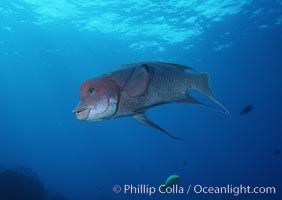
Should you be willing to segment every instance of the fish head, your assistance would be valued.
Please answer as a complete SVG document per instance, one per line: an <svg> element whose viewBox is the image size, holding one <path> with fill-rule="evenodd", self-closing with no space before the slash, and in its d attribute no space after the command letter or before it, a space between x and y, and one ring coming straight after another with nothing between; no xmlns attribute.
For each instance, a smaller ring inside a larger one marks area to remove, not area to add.
<svg viewBox="0 0 282 200"><path fill-rule="evenodd" d="M115 81L108 78L96 78L85 81L81 86L80 89L80 101L76 108L73 111L77 119L81 120L92 121L98 121L111 118L115 114L117 110L118 99L119 93L119 88Z"/></svg>

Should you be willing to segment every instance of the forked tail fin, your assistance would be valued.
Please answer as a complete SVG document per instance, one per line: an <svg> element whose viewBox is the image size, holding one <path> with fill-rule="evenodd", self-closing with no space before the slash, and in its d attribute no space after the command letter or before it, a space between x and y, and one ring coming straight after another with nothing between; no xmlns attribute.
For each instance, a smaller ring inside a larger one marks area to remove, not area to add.
<svg viewBox="0 0 282 200"><path fill-rule="evenodd" d="M190 90L194 90L202 94L207 96L213 101L221 108L223 112L229 115L230 115L230 113L216 98L213 92L210 87L209 82L209 74L207 73L201 73L199 74L188 74L189 78L191 78L191 83L190 81L191 86Z"/></svg>

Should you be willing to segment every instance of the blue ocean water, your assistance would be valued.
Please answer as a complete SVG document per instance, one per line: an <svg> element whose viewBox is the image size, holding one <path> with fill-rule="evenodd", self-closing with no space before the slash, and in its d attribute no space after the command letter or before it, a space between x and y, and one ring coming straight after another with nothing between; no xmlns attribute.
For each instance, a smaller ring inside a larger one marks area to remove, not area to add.
<svg viewBox="0 0 282 200"><path fill-rule="evenodd" d="M282 162L281 158L282 88L282 1L250 0L178 0L159 1L143 0L108 1L48 0L1 0L0 5L0 103L1 107L0 152L0 164L5 169L12 169L22 166L34 171L46 188L54 188L70 200L139 199L281 199ZM170 104L152 108L147 113L149 118L170 132L186 140L182 141L174 140L153 129L139 124L130 117L94 122L77 121L71 111L79 101L79 86L85 80L115 69L121 64L148 61L163 61L191 66L200 72L208 72L211 78L210 84L219 101L227 107L231 113L231 117L196 105ZM271 186L276 188L276 194L197 194L192 191L188 194L124 194L123 189L119 194L113 193L113 186L120 185L122 189L126 185L156 187L165 182L166 178L174 173L182 177L179 185L186 189L190 186L216 187L231 185L235 187L240 185L255 187ZM239 114L246 105L253 105L253 110L244 116Z"/></svg>

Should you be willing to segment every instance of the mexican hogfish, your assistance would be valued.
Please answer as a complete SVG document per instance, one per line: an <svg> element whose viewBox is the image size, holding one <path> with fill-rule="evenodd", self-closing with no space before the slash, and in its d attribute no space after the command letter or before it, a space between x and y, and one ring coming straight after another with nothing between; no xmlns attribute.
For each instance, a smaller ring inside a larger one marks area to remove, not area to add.
<svg viewBox="0 0 282 200"><path fill-rule="evenodd" d="M169 103L183 103L203 105L222 112L229 113L216 99L209 85L209 77L208 73L186 73L187 70L195 71L189 67L181 65L161 62L143 62L125 65L125 67L102 76L85 81L80 88L80 101L78 105L73 111L77 119L89 121L96 121L116 118L118 117L131 116L140 123L154 128L175 139L181 139L174 136L147 118L145 114L147 109L156 106ZM188 91L196 91L207 96L220 106L222 110L205 104L192 97Z"/></svg>

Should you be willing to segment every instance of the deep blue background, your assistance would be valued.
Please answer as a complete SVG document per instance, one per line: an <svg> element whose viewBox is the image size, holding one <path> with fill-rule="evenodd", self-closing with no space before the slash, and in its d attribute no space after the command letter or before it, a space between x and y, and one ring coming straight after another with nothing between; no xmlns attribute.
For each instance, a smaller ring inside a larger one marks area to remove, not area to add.
<svg viewBox="0 0 282 200"><path fill-rule="evenodd" d="M27 3L22 4L24 9L8 15L0 12L0 102L1 109L0 136L0 164L6 167L26 166L38 173L45 185L55 187L71 199L89 200L94 199L161 199L157 196L151 197L139 195L117 195L112 192L112 187L116 184L147 184L156 186L164 182L170 174L179 174L182 178L181 185L198 184L212 186L227 185L275 186L278 191L276 195L242 195L237 199L281 199L282 162L281 155L273 156L273 150L281 149L282 99L282 33L281 24L272 22L282 16L281 1L258 1L254 2L250 1L238 14L224 16L224 20L214 23L199 36L174 44L165 43L166 51L157 52L152 48L138 50L129 47L132 41L119 39L114 34L95 31L81 31L61 20L39 25L35 23L36 13L32 13L32 7ZM78 87L85 80L116 68L120 64L145 60L159 60L188 65L199 71L206 71L210 73L212 87L217 97L231 111L231 117L195 105L172 104L154 108L148 111L148 117L170 132L186 140L177 142L157 131L141 125L130 118L124 118L94 123L77 121L71 112L79 100ZM231 199L233 195L203 195L191 196L174 195L160 198L175 199ZM239 116L241 109L248 104L253 104L254 110L247 115ZM13 10L12 1L2 1L0 8ZM253 20L250 14L255 10L263 7L263 12ZM226 43L231 46L215 51L215 46ZM194 47L187 50L184 46L192 43ZM145 36L141 36L130 40L141 40ZM221 36L228 31L227 38ZM267 24L266 28L259 26ZM187 165L182 165L185 160Z"/></svg>

